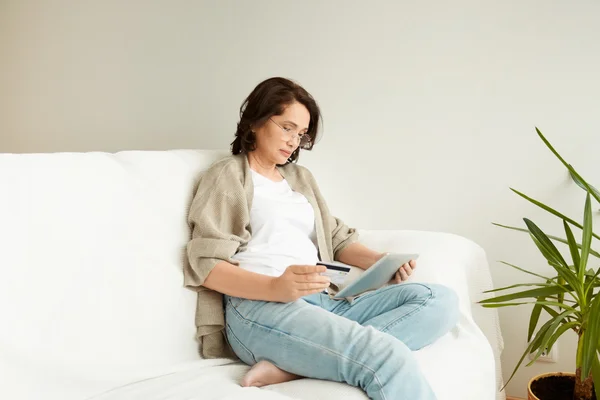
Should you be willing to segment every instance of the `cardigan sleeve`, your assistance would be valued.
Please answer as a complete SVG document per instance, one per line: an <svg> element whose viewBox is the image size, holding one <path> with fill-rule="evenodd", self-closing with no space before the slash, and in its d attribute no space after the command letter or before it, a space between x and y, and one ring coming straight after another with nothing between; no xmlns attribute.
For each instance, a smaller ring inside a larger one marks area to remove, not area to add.
<svg viewBox="0 0 600 400"><path fill-rule="evenodd" d="M358 233L355 229L348 226L340 219L336 217L330 215L330 225L332 228L332 245L334 257L334 260L338 260L339 253L349 245L357 241L358 239Z"/></svg>
<svg viewBox="0 0 600 400"><path fill-rule="evenodd" d="M188 221L192 230L192 236L187 245L187 254L189 263L184 267L184 283L186 287L194 289L202 285L216 264L223 261L238 265L239 263L231 258L241 246L246 244L250 239L251 235L249 229L249 211L248 204L242 183L234 178L224 176L223 170L218 173L209 173L201 179L189 212Z"/></svg>

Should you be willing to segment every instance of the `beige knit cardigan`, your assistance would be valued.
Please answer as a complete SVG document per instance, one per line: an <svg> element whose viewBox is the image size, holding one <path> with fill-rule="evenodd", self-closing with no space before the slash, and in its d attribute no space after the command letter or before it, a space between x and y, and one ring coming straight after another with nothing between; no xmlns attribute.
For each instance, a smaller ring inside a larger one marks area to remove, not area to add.
<svg viewBox="0 0 600 400"><path fill-rule="evenodd" d="M192 230L192 237L187 246L187 261L184 266L184 286L197 291L197 304L195 321L203 358L236 358L226 340L224 332L225 319L222 294L202 286L206 278L217 263L225 261L238 266L239 262L231 258L235 253L244 251L251 237L250 212L252 205L254 187L246 153L229 156L216 162L202 175L188 215L188 222ZM315 216L315 225L319 254L321 261L334 261L342 249L358 239L357 232L347 226L339 219L332 216L312 174L304 167L292 163L277 168L293 190L304 195L313 207Z"/></svg>

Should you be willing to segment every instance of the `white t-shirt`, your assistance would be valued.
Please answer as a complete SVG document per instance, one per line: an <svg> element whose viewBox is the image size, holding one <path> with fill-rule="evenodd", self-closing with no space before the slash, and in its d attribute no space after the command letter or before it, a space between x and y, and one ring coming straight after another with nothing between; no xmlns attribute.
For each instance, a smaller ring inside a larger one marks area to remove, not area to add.
<svg viewBox="0 0 600 400"><path fill-rule="evenodd" d="M315 219L313 207L303 195L293 191L286 180L275 182L256 172L251 170L254 187L254 195L250 215L250 221L252 236L245 251L236 254L232 257L240 262L240 267L250 271L276 277L282 275L287 267L294 264L313 265L318 261L318 248L315 229Z"/></svg>

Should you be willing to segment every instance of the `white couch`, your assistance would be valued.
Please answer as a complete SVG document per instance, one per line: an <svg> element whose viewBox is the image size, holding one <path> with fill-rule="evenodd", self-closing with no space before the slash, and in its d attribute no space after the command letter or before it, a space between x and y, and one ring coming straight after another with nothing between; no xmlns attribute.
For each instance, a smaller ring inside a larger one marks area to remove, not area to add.
<svg viewBox="0 0 600 400"><path fill-rule="evenodd" d="M152 152L24 154L0 154L0 399L98 400L133 399L367 399L361 390L340 383L305 379L264 388L241 388L237 383L249 367L229 360L201 360L194 334L195 293L182 287L182 265L190 232L185 219L200 173L226 153L222 151L178 150ZM498 390L501 385L499 355L503 347L496 312L474 304L492 284L484 251L470 240L450 234L408 231L362 231L360 241L378 250L420 252L421 256L413 280L443 283L455 289L460 297L461 318L457 327L435 343L415 353L416 357L440 400L491 400L505 398Z"/></svg>

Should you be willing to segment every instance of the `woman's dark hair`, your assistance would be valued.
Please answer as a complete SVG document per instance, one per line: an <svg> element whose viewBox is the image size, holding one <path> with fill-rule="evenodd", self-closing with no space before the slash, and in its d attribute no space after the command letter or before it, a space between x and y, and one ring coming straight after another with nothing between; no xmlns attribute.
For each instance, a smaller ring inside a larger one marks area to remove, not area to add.
<svg viewBox="0 0 600 400"><path fill-rule="evenodd" d="M311 95L302 87L293 81L279 77L274 77L266 80L257 85L240 107L240 118L235 135L235 139L231 144L231 151L234 155L253 151L256 147L256 137L252 129L262 125L272 116L282 114L288 105L297 102L305 106L310 113L310 122L306 133L311 139L310 145L303 149L311 150L316 141L321 119L320 109ZM300 150L300 146L289 157L288 162L297 162Z"/></svg>

